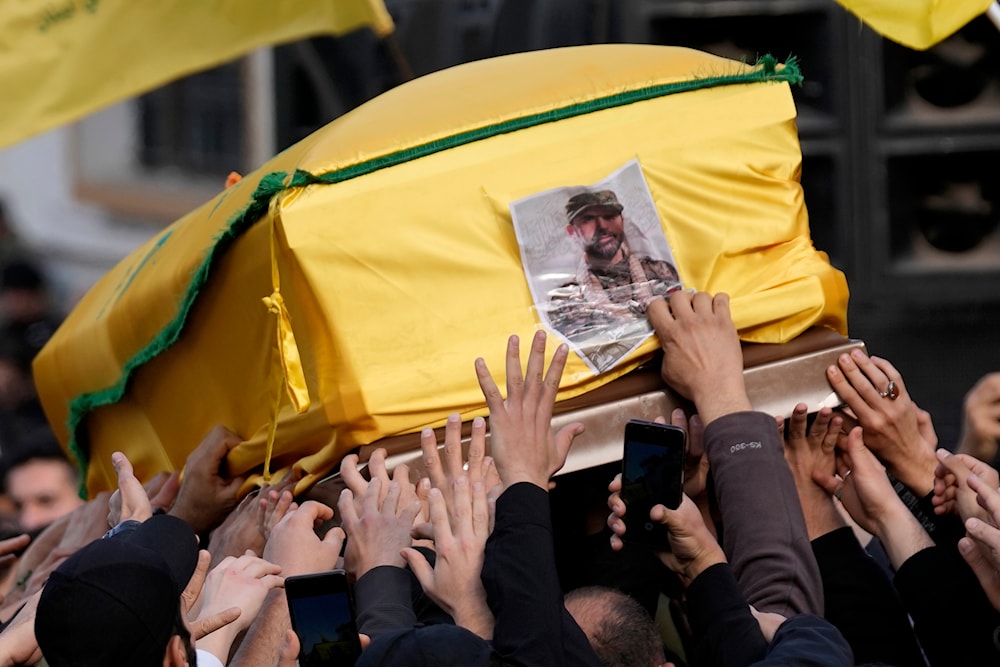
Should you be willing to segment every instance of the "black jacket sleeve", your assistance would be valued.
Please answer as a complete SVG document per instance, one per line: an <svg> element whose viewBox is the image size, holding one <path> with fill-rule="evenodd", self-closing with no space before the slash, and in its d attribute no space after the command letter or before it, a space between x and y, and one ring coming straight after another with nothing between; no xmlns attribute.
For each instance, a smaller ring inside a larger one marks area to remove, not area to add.
<svg viewBox="0 0 1000 667"><path fill-rule="evenodd" d="M370 570L357 580L354 587L358 631L374 639L381 635L394 631L413 628L418 622L412 603L412 575L403 568L391 566L381 566Z"/></svg>
<svg viewBox="0 0 1000 667"><path fill-rule="evenodd" d="M918 552L905 561L897 572L894 581L903 602L913 619L915 632L931 664L935 667L954 667L992 665L1000 663L1000 656L993 642L993 635L1000 622L1000 614L990 605L975 576L955 549L938 546L932 546Z"/></svg>
<svg viewBox="0 0 1000 667"><path fill-rule="evenodd" d="M767 652L767 658L753 664L749 667L851 667L856 664L850 648L840 632L826 620L812 615L797 615L786 620L778 629Z"/></svg>
<svg viewBox="0 0 1000 667"><path fill-rule="evenodd" d="M496 619L493 641L494 649L508 662L526 667L552 667L564 665L600 667L600 663L586 636L566 610L556 570L548 496L546 491L530 483L519 483L507 489L497 501L494 530L487 542L482 577L489 605Z"/></svg>
<svg viewBox="0 0 1000 667"><path fill-rule="evenodd" d="M708 667L743 667L765 657L768 645L728 563L720 563L707 569L692 581L687 590L687 615L692 630L693 664Z"/></svg>
<svg viewBox="0 0 1000 667"><path fill-rule="evenodd" d="M823 584L825 603L825 618L840 630L850 645L858 663L880 662L902 667L926 667L924 660L905 609L888 575L860 545L850 527L843 527L812 540L812 548L819 566Z"/></svg>

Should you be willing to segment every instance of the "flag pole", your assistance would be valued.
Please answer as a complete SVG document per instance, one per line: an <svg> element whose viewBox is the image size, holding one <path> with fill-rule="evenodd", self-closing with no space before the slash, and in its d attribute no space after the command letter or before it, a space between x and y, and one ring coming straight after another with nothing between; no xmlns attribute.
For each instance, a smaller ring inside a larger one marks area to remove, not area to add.
<svg viewBox="0 0 1000 667"><path fill-rule="evenodd" d="M992 21L999 31L1000 29L1000 0L998 0L991 4L987 11L987 15Z"/></svg>

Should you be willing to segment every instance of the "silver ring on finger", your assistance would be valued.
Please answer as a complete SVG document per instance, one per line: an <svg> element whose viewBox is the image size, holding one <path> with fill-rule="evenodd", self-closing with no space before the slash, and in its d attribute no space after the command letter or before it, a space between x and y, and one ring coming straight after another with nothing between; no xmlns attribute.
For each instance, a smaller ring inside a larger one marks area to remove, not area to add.
<svg viewBox="0 0 1000 667"><path fill-rule="evenodd" d="M899 396L899 392L898 385L894 381L890 380L887 386L885 391L879 392L880 397L885 398L892 400L896 400Z"/></svg>

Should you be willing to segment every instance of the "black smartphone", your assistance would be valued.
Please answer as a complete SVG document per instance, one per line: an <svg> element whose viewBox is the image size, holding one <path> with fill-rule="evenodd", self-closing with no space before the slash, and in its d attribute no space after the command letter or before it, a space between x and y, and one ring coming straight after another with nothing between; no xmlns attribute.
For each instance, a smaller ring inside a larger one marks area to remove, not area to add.
<svg viewBox="0 0 1000 667"><path fill-rule="evenodd" d="M627 508L624 520L627 528L623 540L651 546L662 550L669 548L667 526L652 521L649 516L651 508L659 503L670 509L675 509L680 506L683 490L683 470L686 442L686 431L680 427L639 420L630 420L625 426L624 445L622 464L622 486L620 495Z"/></svg>
<svg viewBox="0 0 1000 667"><path fill-rule="evenodd" d="M293 629L299 638L300 646L299 664L304 667L354 665L361 653L352 591L344 569L307 575L293 576L285 578L285 590Z"/></svg>

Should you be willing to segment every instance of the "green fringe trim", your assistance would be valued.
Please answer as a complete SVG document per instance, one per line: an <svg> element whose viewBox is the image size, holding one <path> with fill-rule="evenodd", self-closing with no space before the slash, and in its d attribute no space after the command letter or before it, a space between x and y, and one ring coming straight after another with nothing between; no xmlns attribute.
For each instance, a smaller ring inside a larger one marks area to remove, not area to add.
<svg viewBox="0 0 1000 667"><path fill-rule="evenodd" d="M721 86L770 82L785 82L798 86L803 80L796 57L790 57L781 68L775 56L764 55L754 65L755 70L738 74L701 78L632 90L463 132L402 150L323 174L297 170L290 176L285 172L272 172L263 176L245 209L233 216L195 273L175 316L157 336L123 365L121 376L114 385L98 391L81 394L71 401L67 421L70 437L68 448L75 457L80 474L80 496L87 498L86 483L89 466L89 452L85 451L78 431L88 413L99 408L117 403L126 393L129 381L136 370L173 345L179 338L191 309L217 263L237 238L265 215L273 197L289 189L318 184L334 184L480 140L545 124L673 94Z"/></svg>

